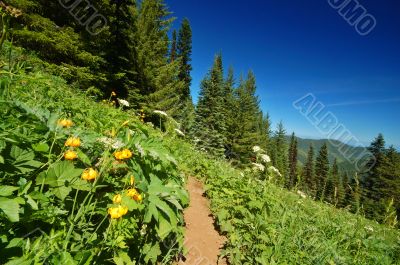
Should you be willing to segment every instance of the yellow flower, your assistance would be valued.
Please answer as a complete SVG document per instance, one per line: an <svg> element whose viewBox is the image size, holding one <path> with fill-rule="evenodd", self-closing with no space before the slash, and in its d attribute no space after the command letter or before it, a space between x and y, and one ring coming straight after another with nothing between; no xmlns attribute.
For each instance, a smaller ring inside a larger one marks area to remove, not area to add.
<svg viewBox="0 0 400 265"><path fill-rule="evenodd" d="M71 150L67 150L64 154L64 158L67 160L73 160L77 158L78 157L76 152L75 152Z"/></svg>
<svg viewBox="0 0 400 265"><path fill-rule="evenodd" d="M116 207L113 207L108 209L108 212L112 219L118 219L120 218L128 213L128 208L125 206L118 205L120 206Z"/></svg>
<svg viewBox="0 0 400 265"><path fill-rule="evenodd" d="M117 95L116 92L112 91L111 96L116 96Z"/></svg>
<svg viewBox="0 0 400 265"><path fill-rule="evenodd" d="M130 185L133 186L135 182L135 179L133 175L131 175L130 180Z"/></svg>
<svg viewBox="0 0 400 265"><path fill-rule="evenodd" d="M81 144L81 142L79 138L77 137L69 137L65 143L65 146L72 147L79 147Z"/></svg>
<svg viewBox="0 0 400 265"><path fill-rule="evenodd" d="M73 122L71 120L67 119L62 119L58 121L58 125L64 127L69 128L69 127L73 126Z"/></svg>
<svg viewBox="0 0 400 265"><path fill-rule="evenodd" d="M89 169L84 169L86 170L82 173L81 178L88 181L94 180L98 177L98 173L95 169L91 168L87 168Z"/></svg>
<svg viewBox="0 0 400 265"><path fill-rule="evenodd" d="M136 194L133 198L135 201L140 202L142 201L142 195L140 194Z"/></svg>
<svg viewBox="0 0 400 265"><path fill-rule="evenodd" d="M132 157L132 153L131 151L127 149L123 149L122 151L118 151L114 153L115 158L118 160L123 160L128 159Z"/></svg>
<svg viewBox="0 0 400 265"><path fill-rule="evenodd" d="M120 204L122 200L122 196L119 194L115 195L113 198L113 202L116 204Z"/></svg>
<svg viewBox="0 0 400 265"><path fill-rule="evenodd" d="M142 195L138 193L138 191L134 188L130 188L132 189L127 190L127 196L131 197L134 200L138 202L141 202L142 200Z"/></svg>
<svg viewBox="0 0 400 265"><path fill-rule="evenodd" d="M137 191L135 188L130 188L132 189L128 189L127 192L127 196L131 197L132 198L139 193Z"/></svg>

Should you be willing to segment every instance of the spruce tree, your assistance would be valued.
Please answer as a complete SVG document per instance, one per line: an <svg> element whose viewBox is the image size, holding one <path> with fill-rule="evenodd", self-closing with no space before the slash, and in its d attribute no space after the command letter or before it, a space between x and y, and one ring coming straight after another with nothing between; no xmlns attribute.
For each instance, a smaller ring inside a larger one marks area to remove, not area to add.
<svg viewBox="0 0 400 265"><path fill-rule="evenodd" d="M328 150L327 145L325 142L324 144L321 148L316 160L315 170L316 184L317 188L316 199L319 200L324 200L325 193L327 181L328 179L329 169Z"/></svg>
<svg viewBox="0 0 400 265"><path fill-rule="evenodd" d="M172 39L170 55L170 62L172 62L176 60L177 58L177 33L175 29L172 34Z"/></svg>
<svg viewBox="0 0 400 265"><path fill-rule="evenodd" d="M110 26L110 37L107 56L107 61L110 62L109 67L109 78L110 82L106 97L113 91L116 91L119 98L128 98L135 106L141 99L138 89L134 89L136 85L136 71L138 67L135 63L137 62L137 56L136 51L137 39L135 35L137 32L136 26L137 12L136 4L134 0L125 0L121 1L112 1L114 13L113 16L114 19Z"/></svg>
<svg viewBox="0 0 400 265"><path fill-rule="evenodd" d="M294 132L293 132L291 137L289 150L288 154L289 154L288 158L289 168L288 176L286 184L286 188L290 189L297 185L297 161L298 163L297 154L297 139L295 136Z"/></svg>
<svg viewBox="0 0 400 265"><path fill-rule="evenodd" d="M191 62L192 46L192 32L189 20L186 17L182 22L181 29L180 27L177 45L177 52L180 59L180 63L179 78L180 80L184 81L185 85L182 94L183 100L191 100L190 92L191 78L191 74L192 67L190 63Z"/></svg>
<svg viewBox="0 0 400 265"><path fill-rule="evenodd" d="M252 149L253 146L258 146L262 145L260 122L260 118L262 114L259 105L259 99L256 93L256 80L253 72L249 71L246 81L242 77L235 92L237 100L237 112L234 124L234 135L235 139L233 147L234 153L240 157L241 163L242 165L246 165L250 163L254 155Z"/></svg>
<svg viewBox="0 0 400 265"><path fill-rule="evenodd" d="M371 144L368 149L372 155L366 166L369 170L365 173L364 173L361 184L363 193L362 194L361 202L364 206L366 215L369 218L374 218L378 220L383 216L384 212L385 206L382 202L383 195L381 191L383 183L381 182L383 177L383 168L386 162L385 151L385 141L383 135L379 134Z"/></svg>
<svg viewBox="0 0 400 265"><path fill-rule="evenodd" d="M274 166L279 170L283 177L283 179L286 179L287 177L288 164L287 159L287 151L286 134L286 130L285 130L282 122L280 122L277 126L273 140L274 142L274 149L272 153L272 161Z"/></svg>
<svg viewBox="0 0 400 265"><path fill-rule="evenodd" d="M224 97L224 109L226 120L226 133L225 154L227 159L232 159L239 160L238 155L234 153L233 147L235 144L236 137L235 139L236 125L237 119L240 114L237 112L238 108L237 101L234 95L235 89L235 84L234 71L231 66L228 71L227 77L225 81Z"/></svg>
<svg viewBox="0 0 400 265"><path fill-rule="evenodd" d="M303 185L306 191L309 195L309 196L314 197L316 196L316 188L317 190L315 175L314 153L314 149L312 145L313 144L310 144L307 157L307 160L303 168L302 173L302 179Z"/></svg>
<svg viewBox="0 0 400 265"><path fill-rule="evenodd" d="M214 63L212 68L202 82L200 90L199 101L196 110L196 119L194 131L194 140L196 145L201 149L215 156L220 157L224 157L224 145L226 142L226 129L224 107L224 100L223 96L224 90L222 55L217 55L215 58Z"/></svg>

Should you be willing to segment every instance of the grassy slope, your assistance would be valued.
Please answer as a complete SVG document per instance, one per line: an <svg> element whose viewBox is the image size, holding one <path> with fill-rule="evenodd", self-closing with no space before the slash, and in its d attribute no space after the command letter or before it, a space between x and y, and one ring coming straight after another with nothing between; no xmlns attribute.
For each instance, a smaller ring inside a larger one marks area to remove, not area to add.
<svg viewBox="0 0 400 265"><path fill-rule="evenodd" d="M176 154L187 154L181 161L186 164L187 170L202 177L207 184L207 194L212 204L212 210L217 218L217 222L222 231L227 234L229 241L224 252L233 264L400 264L400 234L398 230L394 230L343 210L336 209L325 204L316 202L307 198L303 199L298 195L256 178L252 178L232 168L226 163L222 161L213 161L206 159L194 151L187 152L181 144Z"/></svg>
<svg viewBox="0 0 400 265"><path fill-rule="evenodd" d="M229 240L224 253L233 264L400 264L400 232L365 219L308 199L302 199L295 194L284 190L264 181L254 178L251 174L245 175L222 161L215 161L194 150L192 146L172 135L163 135L150 128L146 128L153 137L162 138L178 160L180 170L188 174L196 174L206 182L207 194L211 201L218 225ZM12 93L17 99L29 104L45 106L51 110L57 110L61 102L70 108L63 111L74 113L79 109L77 120L82 120L81 127L95 131L132 117L125 113L95 102L67 87L60 79L37 72L26 76L26 80L21 81L24 87ZM108 121L97 118L106 115L110 124L100 124ZM134 126L143 127L139 122L135 122ZM58 85L58 90L50 89Z"/></svg>

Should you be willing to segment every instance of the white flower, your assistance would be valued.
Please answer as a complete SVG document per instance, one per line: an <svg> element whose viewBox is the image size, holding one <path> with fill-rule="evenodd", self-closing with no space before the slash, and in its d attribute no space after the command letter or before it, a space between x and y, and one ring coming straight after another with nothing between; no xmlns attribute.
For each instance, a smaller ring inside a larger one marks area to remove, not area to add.
<svg viewBox="0 0 400 265"><path fill-rule="evenodd" d="M273 171L274 172L280 176L281 176L281 175L278 169L277 170L274 166L270 166L268 169L269 171Z"/></svg>
<svg viewBox="0 0 400 265"><path fill-rule="evenodd" d="M265 166L261 164L255 163L251 163L254 165L254 169L258 170L263 172L265 170Z"/></svg>
<svg viewBox="0 0 400 265"><path fill-rule="evenodd" d="M126 145L122 142L118 140L115 140L113 144L112 143L112 148L115 149L119 149L125 146Z"/></svg>
<svg viewBox="0 0 400 265"><path fill-rule="evenodd" d="M301 196L299 197L306 198L307 198L307 195L303 192L299 190L298 189L297 194Z"/></svg>
<svg viewBox="0 0 400 265"><path fill-rule="evenodd" d="M267 163L271 162L271 161L270 157L266 154L264 154L260 156L262 157L261 158L263 162Z"/></svg>
<svg viewBox="0 0 400 265"><path fill-rule="evenodd" d="M158 110L156 110L152 112L154 112L154 113L167 117L168 116L166 112Z"/></svg>
<svg viewBox="0 0 400 265"><path fill-rule="evenodd" d="M253 149L254 152L258 152L262 149L258 146L254 146Z"/></svg>
<svg viewBox="0 0 400 265"><path fill-rule="evenodd" d="M124 147L125 145L124 143L117 139L115 140L111 138L105 137L100 137L102 138L98 138L97 141L102 143L106 146L110 146L114 149L118 149Z"/></svg>
<svg viewBox="0 0 400 265"><path fill-rule="evenodd" d="M185 135L181 130L177 129L175 129L175 132L180 135L182 136L186 136Z"/></svg>
<svg viewBox="0 0 400 265"><path fill-rule="evenodd" d="M365 226L364 228L370 232L374 232L374 231L373 227L369 226Z"/></svg>
<svg viewBox="0 0 400 265"><path fill-rule="evenodd" d="M118 99L119 104L123 106L128 107L130 106L129 102L123 99L119 99L118 97L117 101Z"/></svg>

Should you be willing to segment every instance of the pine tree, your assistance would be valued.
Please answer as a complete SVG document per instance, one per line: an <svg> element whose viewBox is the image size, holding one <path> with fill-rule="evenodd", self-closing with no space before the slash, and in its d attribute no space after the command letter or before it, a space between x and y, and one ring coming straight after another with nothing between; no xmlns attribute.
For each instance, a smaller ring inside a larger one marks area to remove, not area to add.
<svg viewBox="0 0 400 265"><path fill-rule="evenodd" d="M297 185L297 161L298 163L297 154L297 139L295 136L294 132L293 132L291 137L289 150L288 154L289 154L288 158L289 168L288 176L286 184L286 188L290 189Z"/></svg>
<svg viewBox="0 0 400 265"><path fill-rule="evenodd" d="M196 111L196 119L194 131L195 143L200 149L220 158L224 156L224 145L226 142L226 127L224 113L224 99L223 97L224 87L222 57L221 55L217 55L212 68L203 80L201 84L199 100Z"/></svg>
<svg viewBox="0 0 400 265"><path fill-rule="evenodd" d="M316 160L315 173L317 190L316 197L317 200L324 200L325 193L327 181L328 179L329 170L328 149L326 143L324 143L324 144L321 148Z"/></svg>
<svg viewBox="0 0 400 265"><path fill-rule="evenodd" d="M316 188L317 190L315 175L314 153L314 149L312 145L313 144L310 144L306 162L303 168L302 173L302 177L303 185L306 191L309 195L309 196L314 197L316 196Z"/></svg>
<svg viewBox="0 0 400 265"><path fill-rule="evenodd" d="M180 63L179 79L184 81L185 85L184 89L182 93L183 100L191 100L190 92L191 78L190 72L191 74L192 67L190 63L191 59L192 47L192 32L189 20L185 18L182 22L181 29L180 27L177 47L178 55L180 59Z"/></svg>
<svg viewBox="0 0 400 265"><path fill-rule="evenodd" d="M259 106L259 99L256 93L256 80L253 72L251 70L247 76L246 80L241 79L238 87L235 92L237 100L237 106L233 129L234 133L234 142L232 148L234 152L240 158L242 166L250 163L253 156L252 146L258 146L262 145L262 134L260 126L260 117L262 117L262 113Z"/></svg>
<svg viewBox="0 0 400 265"><path fill-rule="evenodd" d="M226 120L226 133L225 154L227 159L233 159L240 160L237 154L234 153L233 147L235 143L236 137L235 139L236 123L237 119L239 115L237 111L238 110L237 101L234 95L235 89L235 84L234 71L231 66L228 71L227 77L225 81L224 98L224 109Z"/></svg>
<svg viewBox="0 0 400 265"><path fill-rule="evenodd" d="M170 62L172 62L176 60L177 58L177 33L175 29L172 34L172 39L170 55Z"/></svg>
<svg viewBox="0 0 400 265"><path fill-rule="evenodd" d="M7 3L21 10L23 14L16 19L12 19L11 24L13 29L11 33L14 44L35 52L42 61L43 59L46 71L62 77L68 81L84 89L94 86L99 86L106 87L106 79L104 69L105 61L101 54L97 52L92 43L105 43L101 40L107 39L110 32L107 30L98 35L89 35L84 26L81 26L58 1L30 0L8 0ZM97 6L108 5L102 2L95 5ZM83 18L89 18L85 15Z"/></svg>
<svg viewBox="0 0 400 265"><path fill-rule="evenodd" d="M384 215L385 206L382 200L384 194L381 193L382 185L383 185L382 181L383 167L386 162L385 151L385 141L382 134L379 134L371 144L368 149L372 155L370 160L367 162L366 166L370 170L364 174L361 185L363 192L362 196L361 201L365 208L365 212L367 217L372 219L373 218L378 220Z"/></svg>
<svg viewBox="0 0 400 265"><path fill-rule="evenodd" d="M287 154L286 131L287 130L285 130L282 122L280 122L277 126L274 137L273 136L274 148L272 154L272 160L273 164L279 171L283 177L283 182L287 177L288 166L287 155Z"/></svg>
<svg viewBox="0 0 400 265"><path fill-rule="evenodd" d="M112 91L116 91L118 96L122 98L129 98L131 102L135 105L141 100L138 89L133 89L136 85L135 78L137 67L135 63L137 60L136 50L135 48L137 44L135 36L137 30L135 26L137 15L137 8L134 0L125 0L123 1L113 1L114 12L113 16L115 19L110 26L110 30L111 34L108 48L107 61L111 62L109 72L109 78L110 82L107 93L109 95Z"/></svg>
<svg viewBox="0 0 400 265"><path fill-rule="evenodd" d="M337 163L337 159L335 158L329 173L328 178L326 183L325 196L325 200L332 204L337 205L338 203L339 193L339 189L341 193L342 191L342 184L340 178L339 172L339 168Z"/></svg>

